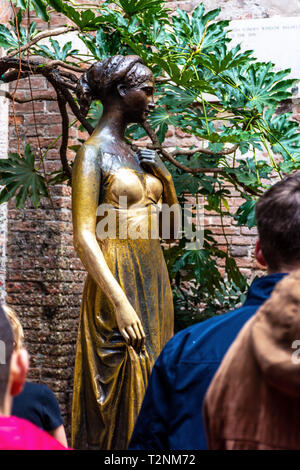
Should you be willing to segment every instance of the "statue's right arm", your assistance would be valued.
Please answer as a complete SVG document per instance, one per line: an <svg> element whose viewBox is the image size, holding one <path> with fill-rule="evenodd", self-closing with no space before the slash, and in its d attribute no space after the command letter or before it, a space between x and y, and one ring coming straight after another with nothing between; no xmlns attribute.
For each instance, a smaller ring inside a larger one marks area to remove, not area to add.
<svg viewBox="0 0 300 470"><path fill-rule="evenodd" d="M145 336L143 328L137 315L127 298L125 293L117 281L114 277L107 264L96 238L96 221L101 181L101 172L96 149L92 146L87 145L83 145L77 154L73 168L72 175L72 206L73 228L74 245L75 249L88 272L99 286L107 295L113 305L116 315L116 320L120 331L126 341L138 349L142 346Z"/></svg>

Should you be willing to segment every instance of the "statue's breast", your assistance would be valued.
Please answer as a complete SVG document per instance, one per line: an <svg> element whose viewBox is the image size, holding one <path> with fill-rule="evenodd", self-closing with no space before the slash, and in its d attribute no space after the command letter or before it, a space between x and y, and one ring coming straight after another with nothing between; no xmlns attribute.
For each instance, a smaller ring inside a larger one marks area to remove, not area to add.
<svg viewBox="0 0 300 470"><path fill-rule="evenodd" d="M136 204L147 206L152 203L158 203L163 191L163 186L160 180L152 174L145 172L142 168L135 165L128 165L124 166L124 162L118 156L114 156L108 153L102 153L101 170L102 175L101 180L101 195L100 202L105 203L109 203L116 207L130 208Z"/></svg>
<svg viewBox="0 0 300 470"><path fill-rule="evenodd" d="M162 194L163 188L161 181L157 178L149 173L141 172L128 168L121 168L116 171L103 176L104 196L103 202L110 203L117 207L123 206L121 207L125 208L127 204L128 209L129 208L137 204L146 206L152 203L158 203L159 200Z"/></svg>

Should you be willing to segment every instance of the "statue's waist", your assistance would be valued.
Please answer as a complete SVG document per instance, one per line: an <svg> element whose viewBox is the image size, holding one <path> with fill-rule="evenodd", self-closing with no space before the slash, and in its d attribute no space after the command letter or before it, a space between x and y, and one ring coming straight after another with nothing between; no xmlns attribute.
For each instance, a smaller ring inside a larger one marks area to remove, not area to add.
<svg viewBox="0 0 300 470"><path fill-rule="evenodd" d="M159 239L159 206L150 203L148 206L138 207L122 208L104 204L98 207L97 218L96 235L99 240L110 238L111 239L141 239Z"/></svg>

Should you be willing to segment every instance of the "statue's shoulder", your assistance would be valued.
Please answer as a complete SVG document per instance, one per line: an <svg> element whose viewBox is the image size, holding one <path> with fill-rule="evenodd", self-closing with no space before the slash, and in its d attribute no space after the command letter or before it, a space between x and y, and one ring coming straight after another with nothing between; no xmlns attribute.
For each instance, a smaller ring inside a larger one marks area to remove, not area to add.
<svg viewBox="0 0 300 470"><path fill-rule="evenodd" d="M95 158L96 159L99 154L99 147L92 143L93 142L85 141L87 142L83 143L77 152L76 158L86 158L91 159Z"/></svg>
<svg viewBox="0 0 300 470"><path fill-rule="evenodd" d="M98 146L91 142L87 141L83 143L77 152L75 160L74 165L80 168L87 168L85 167L101 169L101 164L102 158L101 151Z"/></svg>
<svg viewBox="0 0 300 470"><path fill-rule="evenodd" d="M77 153L76 158L76 164L89 165L97 166L104 175L110 173L120 166L120 161L121 157L110 151L105 144L101 145L101 143L97 142L95 143L93 139L88 139L80 148Z"/></svg>

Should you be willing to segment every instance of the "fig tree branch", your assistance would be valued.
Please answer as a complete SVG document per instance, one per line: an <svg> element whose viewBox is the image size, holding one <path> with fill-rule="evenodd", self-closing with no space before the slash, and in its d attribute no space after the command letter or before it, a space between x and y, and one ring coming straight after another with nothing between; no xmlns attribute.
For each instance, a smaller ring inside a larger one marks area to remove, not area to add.
<svg viewBox="0 0 300 470"><path fill-rule="evenodd" d="M42 39L67 33L73 31L78 30L78 27L74 26L69 26L65 27L61 27L56 29L51 30L43 31L39 33L30 41L26 44L15 50L7 54L7 57L13 57L23 52L31 47Z"/></svg>
<svg viewBox="0 0 300 470"><path fill-rule="evenodd" d="M25 103L33 101L57 101L57 97L50 95L35 95L32 97L28 97L22 98L17 96L13 97L14 96L10 93L6 91L0 90L0 96L3 96L11 100L15 99L15 102L20 103Z"/></svg>

